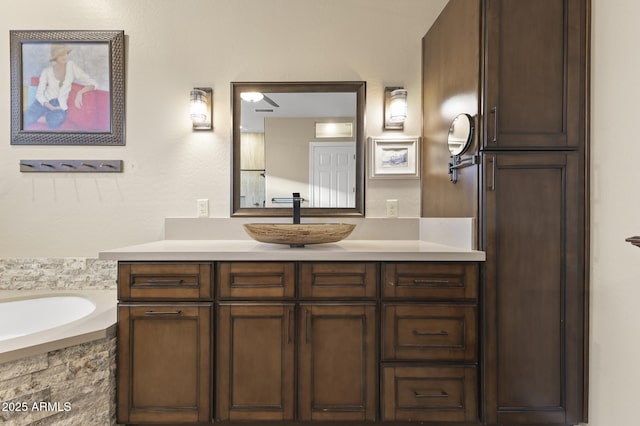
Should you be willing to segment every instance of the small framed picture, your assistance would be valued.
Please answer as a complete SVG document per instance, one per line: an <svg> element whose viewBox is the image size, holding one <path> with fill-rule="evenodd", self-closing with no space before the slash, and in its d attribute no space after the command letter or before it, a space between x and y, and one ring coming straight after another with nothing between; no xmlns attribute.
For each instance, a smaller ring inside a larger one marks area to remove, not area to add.
<svg viewBox="0 0 640 426"><path fill-rule="evenodd" d="M10 31L11 81L11 145L124 145L125 94L124 75L124 31L47 31Z"/></svg>
<svg viewBox="0 0 640 426"><path fill-rule="evenodd" d="M370 138L370 150L371 178L419 178L419 137L412 138Z"/></svg>

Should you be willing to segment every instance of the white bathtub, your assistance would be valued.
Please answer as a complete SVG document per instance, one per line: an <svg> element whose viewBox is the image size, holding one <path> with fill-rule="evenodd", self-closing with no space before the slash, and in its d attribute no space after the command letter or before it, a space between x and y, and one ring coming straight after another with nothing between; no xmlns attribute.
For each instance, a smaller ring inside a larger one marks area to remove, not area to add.
<svg viewBox="0 0 640 426"><path fill-rule="evenodd" d="M94 340L106 337L115 328L117 299L116 290L67 291L19 291L0 291L0 363L35 355Z"/></svg>

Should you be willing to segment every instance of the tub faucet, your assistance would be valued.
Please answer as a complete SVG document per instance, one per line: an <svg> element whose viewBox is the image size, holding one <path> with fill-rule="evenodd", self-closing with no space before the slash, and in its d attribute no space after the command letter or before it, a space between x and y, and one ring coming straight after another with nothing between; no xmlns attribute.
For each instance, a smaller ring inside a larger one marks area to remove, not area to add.
<svg viewBox="0 0 640 426"><path fill-rule="evenodd" d="M300 224L300 206L302 198L300 197L300 193L295 193L294 191L292 201L293 199L293 224Z"/></svg>

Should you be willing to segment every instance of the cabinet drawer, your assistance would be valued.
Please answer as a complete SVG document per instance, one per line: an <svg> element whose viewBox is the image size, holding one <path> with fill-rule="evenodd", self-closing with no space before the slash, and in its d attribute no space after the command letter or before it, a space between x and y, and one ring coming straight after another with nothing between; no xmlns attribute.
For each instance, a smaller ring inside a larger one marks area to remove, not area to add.
<svg viewBox="0 0 640 426"><path fill-rule="evenodd" d="M386 263L383 267L383 296L391 298L416 298L439 299L476 299L478 290L478 265L474 263Z"/></svg>
<svg viewBox="0 0 640 426"><path fill-rule="evenodd" d="M129 263L121 262L118 266L118 283L119 299L125 301L129 300L198 299L212 299L212 263Z"/></svg>
<svg viewBox="0 0 640 426"><path fill-rule="evenodd" d="M383 368L383 412L382 416L384 421L411 421L446 422L474 422L478 420L476 368L472 366L423 367L388 366Z"/></svg>
<svg viewBox="0 0 640 426"><path fill-rule="evenodd" d="M477 337L476 310L474 306L420 305L383 305L383 360L448 361L475 361L477 357Z"/></svg>
<svg viewBox="0 0 640 426"><path fill-rule="evenodd" d="M328 262L324 263L301 263L300 268L300 287L301 297L316 298L375 298L377 293L377 269L375 263Z"/></svg>
<svg viewBox="0 0 640 426"><path fill-rule="evenodd" d="M295 293L295 264L291 262L220 262L219 267L219 298L251 299L257 297L276 298L282 298L293 297Z"/></svg>

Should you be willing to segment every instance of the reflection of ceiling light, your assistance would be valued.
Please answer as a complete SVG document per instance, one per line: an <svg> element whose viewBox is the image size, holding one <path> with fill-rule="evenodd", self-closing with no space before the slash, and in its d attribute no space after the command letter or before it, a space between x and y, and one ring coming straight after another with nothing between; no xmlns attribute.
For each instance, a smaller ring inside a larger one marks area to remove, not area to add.
<svg viewBox="0 0 640 426"><path fill-rule="evenodd" d="M264 95L260 92L241 92L240 97L244 100L250 102L257 102L263 99Z"/></svg>

